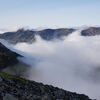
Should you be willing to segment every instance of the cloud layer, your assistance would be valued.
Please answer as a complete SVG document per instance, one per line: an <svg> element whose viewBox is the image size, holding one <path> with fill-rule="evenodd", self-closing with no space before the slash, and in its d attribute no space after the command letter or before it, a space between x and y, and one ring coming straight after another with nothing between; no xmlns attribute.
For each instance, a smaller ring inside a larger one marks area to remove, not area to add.
<svg viewBox="0 0 100 100"><path fill-rule="evenodd" d="M98 98L99 100L100 96L99 92L100 90L100 59L100 44L99 39L100 41L100 36L98 36L84 37L80 36L80 31L77 31L75 32L67 37L66 38L65 36L63 41L59 40L51 41L53 42L48 42L43 40L39 37L37 37L37 41L35 43L31 44L24 43L20 43L14 46L14 49L23 52L24 58L21 58L21 62L22 61L30 65L31 67L31 69L29 69L29 79L33 80L47 84L52 84L52 85L60 87L70 91L78 92L79 93L83 93L88 95L92 98Z"/></svg>

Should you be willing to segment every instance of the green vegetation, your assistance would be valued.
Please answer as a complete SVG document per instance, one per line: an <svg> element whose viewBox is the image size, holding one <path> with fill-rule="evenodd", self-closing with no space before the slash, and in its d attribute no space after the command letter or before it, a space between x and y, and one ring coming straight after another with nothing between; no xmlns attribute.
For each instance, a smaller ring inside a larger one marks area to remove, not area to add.
<svg viewBox="0 0 100 100"><path fill-rule="evenodd" d="M15 80L20 82L24 84L27 84L28 82L29 81L23 78L17 77L19 76L11 75L9 74L4 72L0 72L0 77L4 78L5 79L11 80Z"/></svg>

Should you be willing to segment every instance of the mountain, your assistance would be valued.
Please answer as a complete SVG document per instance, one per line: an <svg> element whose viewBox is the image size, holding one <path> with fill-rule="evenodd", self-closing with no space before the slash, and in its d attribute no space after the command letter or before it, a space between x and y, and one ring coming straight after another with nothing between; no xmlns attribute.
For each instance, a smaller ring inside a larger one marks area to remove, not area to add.
<svg viewBox="0 0 100 100"><path fill-rule="evenodd" d="M3 39L4 39L11 43L15 44L21 42L26 42L31 43L35 41L36 40L35 36L38 35L43 39L45 40L49 40L47 41L55 39L60 39L64 36L66 36L70 34L76 30L71 28L69 29L65 28L61 28L59 29L45 29L40 31L28 30L20 29L14 32L6 32L2 34L0 34L0 38Z"/></svg>
<svg viewBox="0 0 100 100"><path fill-rule="evenodd" d="M0 44L0 69L4 68L5 67L13 65L17 63L18 63L17 57L20 56L20 55L14 52L13 52L6 47L1 43Z"/></svg>
<svg viewBox="0 0 100 100"><path fill-rule="evenodd" d="M26 80L26 79L14 76L1 72L0 73L0 100L92 100L90 99L89 98L89 97L83 94L79 94L63 90L64 89L60 89L56 87L54 87L50 85L43 85L42 83L38 83L33 81Z"/></svg>
<svg viewBox="0 0 100 100"><path fill-rule="evenodd" d="M90 27L84 30L82 30L81 35L84 36L91 36L100 35L100 27Z"/></svg>
<svg viewBox="0 0 100 100"><path fill-rule="evenodd" d="M49 41L55 39L62 39L62 37L67 36L77 30L79 29L69 28L60 28L58 29L51 29L37 30L39 31L34 30L30 30L26 29L28 30L20 29L14 32L6 32L2 34L0 34L0 39L4 39L11 43L15 44L20 42L24 42L31 43L35 41L36 39L35 35L36 36L37 35L41 37L43 39ZM84 36L91 36L100 35L100 27L88 27L87 29L83 29L81 32L81 35Z"/></svg>

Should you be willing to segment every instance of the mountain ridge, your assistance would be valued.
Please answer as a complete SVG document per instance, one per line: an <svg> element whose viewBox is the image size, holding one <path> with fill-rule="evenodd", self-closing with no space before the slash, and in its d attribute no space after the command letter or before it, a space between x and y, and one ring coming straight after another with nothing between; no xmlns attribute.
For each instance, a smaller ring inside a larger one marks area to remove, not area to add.
<svg viewBox="0 0 100 100"><path fill-rule="evenodd" d="M71 28L65 28L51 29L47 28L49 29L38 30L34 30L26 29L26 30L22 28L23 29L16 30L18 31L10 32L6 32L2 34L0 34L0 39L3 39L13 44L19 43L23 42L32 43L36 41L36 37L37 35L41 37L42 39L47 41L51 41L55 39L63 39L63 37L67 36L78 30L79 29ZM89 27L85 28L82 30L81 31L81 36L91 36L100 35L100 27Z"/></svg>
<svg viewBox="0 0 100 100"><path fill-rule="evenodd" d="M35 36L38 35L43 39L49 41L55 39L60 39L64 36L66 36L70 34L76 30L74 29L60 28L58 29L45 29L40 31L28 30L20 29L14 32L8 32L1 34L0 35L0 39L4 39L11 43L15 44L21 42L26 42L31 43L35 41L36 40Z"/></svg>

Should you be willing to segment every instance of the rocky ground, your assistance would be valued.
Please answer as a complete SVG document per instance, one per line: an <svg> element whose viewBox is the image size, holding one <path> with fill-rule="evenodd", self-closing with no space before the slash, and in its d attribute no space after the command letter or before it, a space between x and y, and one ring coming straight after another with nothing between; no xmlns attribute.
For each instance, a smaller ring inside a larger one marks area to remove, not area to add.
<svg viewBox="0 0 100 100"><path fill-rule="evenodd" d="M62 89L59 89L59 88L48 85L43 85L42 83L38 83L33 81L31 81L18 77L14 76L1 72L0 75L0 100L92 100L90 99L89 98L89 97L83 94L71 93L73 92L66 91Z"/></svg>

